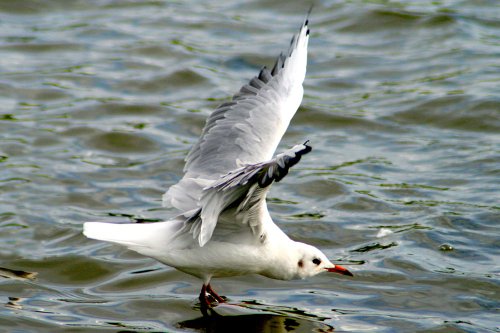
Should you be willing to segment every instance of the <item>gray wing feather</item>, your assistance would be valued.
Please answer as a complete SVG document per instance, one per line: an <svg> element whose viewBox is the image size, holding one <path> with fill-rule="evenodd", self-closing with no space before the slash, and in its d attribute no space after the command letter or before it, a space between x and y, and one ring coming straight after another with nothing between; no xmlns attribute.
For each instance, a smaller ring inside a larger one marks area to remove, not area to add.
<svg viewBox="0 0 500 333"><path fill-rule="evenodd" d="M257 76L253 78L234 95L232 100L222 104L209 116L200 138L186 157L185 174L182 180L167 191L162 198L164 206L176 208L182 212L198 208L204 184L217 179L221 176L246 164L253 164L271 159L291 119L299 106L302 99L303 91L302 85L305 75L307 60L307 48L309 32L307 19L300 29L299 33L292 38L288 52L280 54L271 71L264 66Z"/></svg>
<svg viewBox="0 0 500 333"><path fill-rule="evenodd" d="M200 246L204 246L211 238L220 216L227 209L234 207L236 215L244 216L242 224L249 226L254 234L259 234L261 220L254 218L257 213L255 209L263 202L271 184L279 181L286 176L290 168L300 161L301 157L313 149L306 143L296 146L278 155L270 161L246 165L225 175L203 190L200 201L202 207L197 211L186 221L193 238L197 238Z"/></svg>
<svg viewBox="0 0 500 333"><path fill-rule="evenodd" d="M302 99L302 83L304 79L307 59L307 44L309 32L307 19L297 35L293 37L288 52L278 57L272 70L263 67L257 76L250 80L248 84L244 85L231 101L222 104L210 115L200 138L187 156L184 170L189 177L199 177L209 179L214 179L244 164L256 163L271 158L292 117L295 113Z"/></svg>

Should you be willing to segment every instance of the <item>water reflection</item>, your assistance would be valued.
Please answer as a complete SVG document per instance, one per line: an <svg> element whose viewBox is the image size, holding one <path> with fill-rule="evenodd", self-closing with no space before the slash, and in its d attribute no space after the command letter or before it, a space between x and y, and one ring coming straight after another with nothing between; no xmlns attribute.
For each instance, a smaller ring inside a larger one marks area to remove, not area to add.
<svg viewBox="0 0 500 333"><path fill-rule="evenodd" d="M23 307L20 303L22 300L22 298L14 297L8 297L8 301L6 302L4 306L7 308L13 309L16 310L22 310L23 308Z"/></svg>
<svg viewBox="0 0 500 333"><path fill-rule="evenodd" d="M276 333L281 332L333 332L334 328L328 325L299 319L276 315L264 314L259 315L226 316L208 317L202 317L178 323L178 328L184 328L193 329L206 332L270 332Z"/></svg>
<svg viewBox="0 0 500 333"><path fill-rule="evenodd" d="M23 280L35 280L38 274L37 272L28 272L20 270L16 270L4 267L0 267L0 276L6 278L10 279Z"/></svg>
<svg viewBox="0 0 500 333"><path fill-rule="evenodd" d="M197 330L205 332L271 332L275 333L282 332L333 332L335 328L322 322L328 318L316 316L294 308L281 307L273 309L273 307L253 302L244 302L235 304L225 303L211 309L208 315L201 316L197 318L184 321L178 323L177 327Z"/></svg>

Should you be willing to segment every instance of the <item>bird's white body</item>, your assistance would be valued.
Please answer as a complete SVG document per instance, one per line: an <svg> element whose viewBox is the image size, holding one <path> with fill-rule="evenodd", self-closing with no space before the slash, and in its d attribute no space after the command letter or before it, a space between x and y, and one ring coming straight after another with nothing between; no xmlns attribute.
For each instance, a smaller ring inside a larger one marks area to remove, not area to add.
<svg viewBox="0 0 500 333"><path fill-rule="evenodd" d="M143 255L153 258L169 266L202 279L207 284L212 277L225 277L252 274L258 274L274 279L287 280L305 278L323 271L328 267L335 267L321 251L309 245L291 240L281 229L275 225L267 213L265 227L262 231L263 238L255 238L250 233L246 235L238 232L234 234L226 234L223 239L216 234L213 239L202 247L187 233L177 234L185 221L179 220L142 224L116 224L96 222L85 223L84 232L87 237L120 244ZM309 270L309 262L315 258L321 259L322 265ZM298 263L301 259L304 265L302 270Z"/></svg>
<svg viewBox="0 0 500 333"><path fill-rule="evenodd" d="M324 271L330 271L351 275L347 270L331 263L321 251L312 246L291 240L272 220L268 211L265 198L271 184L282 179L300 158L312 149L305 143L273 157L274 152L301 102L307 61L307 47L309 35L307 19L292 41L288 52L279 56L272 71L264 68L228 102L221 105L210 115L200 138L187 157L184 177L167 191L163 198L164 205L177 209L179 214L168 221L163 222L138 224L114 224L98 222L87 222L84 226L84 234L90 238L116 243L182 271L200 278L204 283L202 294L207 291L218 300L222 300L209 286L210 278L250 274L257 274L276 279L286 280L309 277Z"/></svg>

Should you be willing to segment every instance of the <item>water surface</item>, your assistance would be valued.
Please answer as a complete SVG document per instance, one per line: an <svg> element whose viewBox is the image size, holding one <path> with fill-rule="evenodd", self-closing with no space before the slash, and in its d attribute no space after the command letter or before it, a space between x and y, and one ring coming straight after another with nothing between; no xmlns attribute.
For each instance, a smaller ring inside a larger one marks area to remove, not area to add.
<svg viewBox="0 0 500 333"><path fill-rule="evenodd" d="M275 220L292 238L313 244L354 273L354 278L324 274L304 281L282 282L254 276L213 280L214 288L228 297L232 305L217 307L218 317L203 319L196 302L200 281L117 246L86 239L80 232L84 221L159 221L174 213L161 207L161 194L182 176L183 159L199 135L208 114L286 48L293 32L297 31L309 5L284 1L185 2L181 1L0 1L0 303L0 331L19 332L287 331L304 332L499 332L499 212L500 9L495 1L317 1L311 16L309 61L304 100L280 146L280 150L309 139L314 148L270 194L268 204Z"/></svg>

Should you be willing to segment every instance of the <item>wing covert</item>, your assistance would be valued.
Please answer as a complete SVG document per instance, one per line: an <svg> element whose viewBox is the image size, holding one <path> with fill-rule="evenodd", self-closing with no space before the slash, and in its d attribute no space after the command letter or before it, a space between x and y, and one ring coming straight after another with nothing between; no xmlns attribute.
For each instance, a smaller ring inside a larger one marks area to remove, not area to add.
<svg viewBox="0 0 500 333"><path fill-rule="evenodd" d="M228 208L235 208L234 214L247 217L242 222L250 227L254 234L258 234L262 223L260 219L251 219L257 215L254 210L263 202L269 189L273 182L277 182L287 175L290 168L299 162L303 155L309 153L312 149L307 143L297 145L272 159L268 161L254 164L248 164L225 175L203 190L200 201L201 208L186 222L194 238L197 238L200 246L205 245L210 239L219 220L220 215Z"/></svg>

